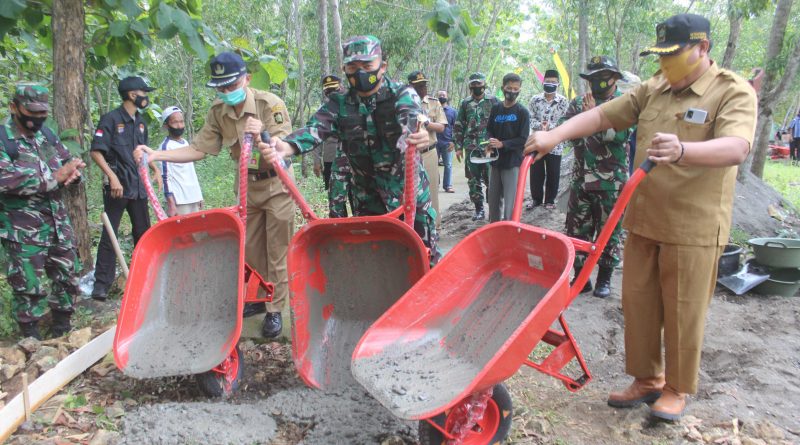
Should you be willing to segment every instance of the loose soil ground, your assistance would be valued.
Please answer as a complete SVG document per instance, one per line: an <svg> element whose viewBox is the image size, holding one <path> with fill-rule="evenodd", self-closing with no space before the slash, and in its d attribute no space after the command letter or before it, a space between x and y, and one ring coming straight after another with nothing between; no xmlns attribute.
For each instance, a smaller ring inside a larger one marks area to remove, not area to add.
<svg viewBox="0 0 800 445"><path fill-rule="evenodd" d="M586 359L594 379L579 392L571 393L558 381L525 367L507 382L514 401L514 422L509 444L671 444L675 443L766 444L800 443L800 305L797 298L766 297L750 294L739 297L718 288L709 311L698 394L692 397L685 418L678 424L651 421L646 407L617 411L604 404L608 392L630 383L624 372L623 320L619 296L621 273L615 273L612 298L602 300L581 294L565 314ZM333 394L307 389L294 371L288 343L241 341L247 371L239 391L228 400L209 400L200 394L191 377L137 380L121 375L108 358L77 379L34 415L34 420L10 439L9 444L206 443L324 444L372 444L395 445L416 443L416 423L398 420L358 388ZM451 205L443 220L442 246L450 246L486 222L471 222L471 205L465 201ZM524 222L562 232L565 217L561 211L538 208L523 213ZM748 203L761 209L771 196L763 195ZM798 228L790 218L776 227ZM547 351L538 349L530 356L539 361Z"/></svg>

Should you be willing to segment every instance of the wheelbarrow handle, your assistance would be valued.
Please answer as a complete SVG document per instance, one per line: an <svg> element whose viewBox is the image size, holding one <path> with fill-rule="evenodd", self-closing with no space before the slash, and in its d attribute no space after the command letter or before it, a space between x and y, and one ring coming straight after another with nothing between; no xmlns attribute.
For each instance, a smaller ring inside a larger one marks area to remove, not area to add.
<svg viewBox="0 0 800 445"><path fill-rule="evenodd" d="M291 197L300 209L302 214L306 220L310 222L319 219L297 188L295 183L286 171L286 166L280 158L276 157L276 159L272 161L272 166L277 175ZM267 143L270 139L270 134L266 131L261 132L261 139Z"/></svg>
<svg viewBox="0 0 800 445"><path fill-rule="evenodd" d="M588 280L604 249L619 221L636 188L650 171L657 165L653 162L647 159L634 173L626 183L621 192L606 222L594 243L590 243L583 240L571 238L576 250L588 253L588 256L580 273L571 285L569 303L575 298Z"/></svg>
<svg viewBox="0 0 800 445"><path fill-rule="evenodd" d="M138 167L140 176L143 180L147 195L159 221L166 219L167 216L157 197L150 180L148 168L148 157L147 152L144 152Z"/></svg>

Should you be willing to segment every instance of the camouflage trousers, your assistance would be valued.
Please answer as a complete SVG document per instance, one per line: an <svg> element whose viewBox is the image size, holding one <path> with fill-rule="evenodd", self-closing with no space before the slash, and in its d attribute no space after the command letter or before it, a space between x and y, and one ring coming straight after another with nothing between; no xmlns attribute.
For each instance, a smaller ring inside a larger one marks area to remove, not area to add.
<svg viewBox="0 0 800 445"><path fill-rule="evenodd" d="M566 222L566 231L568 236L593 242L604 226L619 196L619 190L607 191L586 191L581 184L573 182L570 186L570 192ZM613 268L620 264L620 245L621 221L615 228L598 261L599 266ZM585 262L586 254L577 254L575 260L574 265L581 268Z"/></svg>
<svg viewBox="0 0 800 445"><path fill-rule="evenodd" d="M465 164L465 175L468 180L469 196L471 201L478 207L482 207L484 202L484 190L486 190L487 195L485 199L488 203L488 193L490 164L476 164L469 161L471 155L469 150L465 150L466 156L464 160ZM480 152L476 150L475 153L477 154Z"/></svg>
<svg viewBox="0 0 800 445"><path fill-rule="evenodd" d="M347 204L349 201L351 209L355 208L354 199L350 183L352 174L351 173L349 163L344 155L339 155L334 160L328 189L329 209L329 217L333 218L348 217Z"/></svg>
<svg viewBox="0 0 800 445"><path fill-rule="evenodd" d="M13 292L12 315L17 322L26 323L39 320L44 314L48 305L51 309L73 313L73 302L78 293L78 275L80 267L74 246L59 245L41 246L17 243L3 238L2 243L8 258L7 280ZM51 280L51 291L48 297L42 282L44 274Z"/></svg>
<svg viewBox="0 0 800 445"><path fill-rule="evenodd" d="M400 206L402 202L403 182L404 175L402 169L397 166L390 171L378 171L374 176L370 176L354 173L351 184L354 200L354 216L384 215ZM420 181L416 196L416 210L414 222L414 230L421 238L426 247L430 248L430 266L435 265L441 257L441 252L437 249L438 235L435 224L436 212L431 203L429 183L425 171L420 161L417 167L418 177Z"/></svg>

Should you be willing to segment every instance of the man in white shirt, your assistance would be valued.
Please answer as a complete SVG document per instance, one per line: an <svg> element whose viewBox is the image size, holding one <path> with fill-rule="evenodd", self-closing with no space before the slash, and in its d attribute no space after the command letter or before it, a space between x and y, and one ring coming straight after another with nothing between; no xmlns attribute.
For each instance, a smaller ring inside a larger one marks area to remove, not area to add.
<svg viewBox="0 0 800 445"><path fill-rule="evenodd" d="M203 208L203 198L200 186L195 170L193 162L181 163L161 162L161 169L168 216L183 215L199 211ZM166 151L177 149L190 144L182 138L185 128L183 112L176 106L172 106L165 109L161 117L162 123L168 134L161 144L160 149Z"/></svg>

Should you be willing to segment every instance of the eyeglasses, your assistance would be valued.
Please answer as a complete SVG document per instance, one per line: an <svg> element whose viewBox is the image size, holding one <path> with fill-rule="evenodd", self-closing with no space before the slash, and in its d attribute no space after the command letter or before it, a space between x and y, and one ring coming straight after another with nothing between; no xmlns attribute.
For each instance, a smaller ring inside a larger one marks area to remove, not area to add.
<svg viewBox="0 0 800 445"><path fill-rule="evenodd" d="M227 85L221 86L215 88L217 92L225 93L237 90L240 86L245 76L242 76L232 83Z"/></svg>

